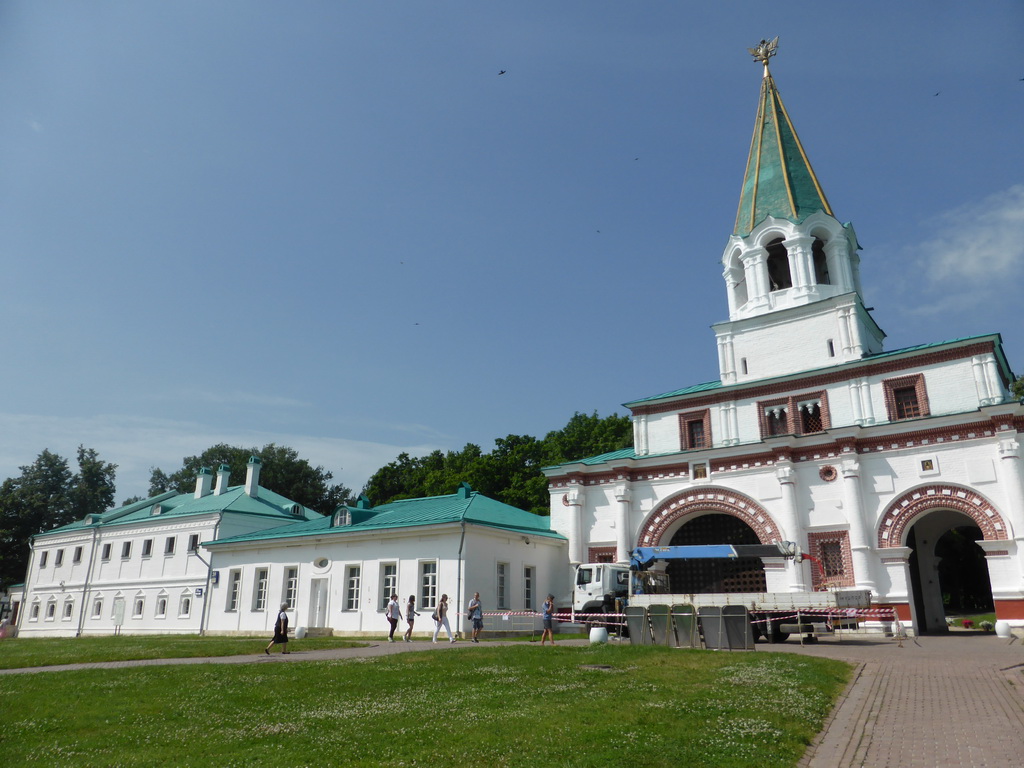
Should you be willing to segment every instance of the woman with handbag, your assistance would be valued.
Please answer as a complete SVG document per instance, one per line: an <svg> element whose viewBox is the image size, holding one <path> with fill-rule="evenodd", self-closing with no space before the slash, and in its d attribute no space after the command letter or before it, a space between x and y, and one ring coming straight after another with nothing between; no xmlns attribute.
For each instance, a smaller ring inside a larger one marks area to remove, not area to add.
<svg viewBox="0 0 1024 768"><path fill-rule="evenodd" d="M449 621L447 616L448 606L448 598L447 594L442 594L437 606L431 618L435 621L435 628L432 642L436 643L440 630L443 626L448 636L450 644L457 642L452 634Z"/></svg>

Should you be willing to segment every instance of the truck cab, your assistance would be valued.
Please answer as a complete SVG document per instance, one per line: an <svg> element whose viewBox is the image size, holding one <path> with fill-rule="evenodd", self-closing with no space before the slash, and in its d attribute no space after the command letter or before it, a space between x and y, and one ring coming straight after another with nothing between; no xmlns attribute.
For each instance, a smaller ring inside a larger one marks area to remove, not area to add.
<svg viewBox="0 0 1024 768"><path fill-rule="evenodd" d="M616 598L627 598L629 591L630 570L628 566L611 563L587 563L577 566L573 596L573 608L577 613L614 612Z"/></svg>

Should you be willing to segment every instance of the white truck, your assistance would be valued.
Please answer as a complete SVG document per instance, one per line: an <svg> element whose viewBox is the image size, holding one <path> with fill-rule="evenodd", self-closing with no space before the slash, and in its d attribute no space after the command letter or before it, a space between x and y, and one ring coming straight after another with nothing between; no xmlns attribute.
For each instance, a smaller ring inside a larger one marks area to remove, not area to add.
<svg viewBox="0 0 1024 768"><path fill-rule="evenodd" d="M771 642L782 642L791 634L822 634L837 627L851 629L856 627L856 618L834 619L830 622L816 621L807 617L794 618L799 611L830 609L861 609L870 607L870 590L849 589L814 592L758 592L681 594L671 592L666 572L651 569L657 562L681 559L729 559L745 557L768 557L794 559L814 559L802 554L791 541L768 545L707 545L637 548L631 554L630 564L588 563L577 567L572 599L573 612L582 614L617 613L617 606L691 605L698 609L713 606L742 605L749 611L754 637L764 636Z"/></svg>

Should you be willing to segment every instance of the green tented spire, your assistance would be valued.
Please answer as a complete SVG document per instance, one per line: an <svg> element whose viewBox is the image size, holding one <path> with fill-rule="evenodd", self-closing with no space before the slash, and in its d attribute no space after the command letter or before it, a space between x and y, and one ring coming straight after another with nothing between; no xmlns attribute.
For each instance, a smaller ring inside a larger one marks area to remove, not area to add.
<svg viewBox="0 0 1024 768"><path fill-rule="evenodd" d="M763 62L764 72L756 121L734 231L735 235L744 236L768 216L800 222L819 210L832 216L832 211L801 144L768 68L768 58L775 53L776 39L770 43L764 42L756 49L750 49L756 60Z"/></svg>

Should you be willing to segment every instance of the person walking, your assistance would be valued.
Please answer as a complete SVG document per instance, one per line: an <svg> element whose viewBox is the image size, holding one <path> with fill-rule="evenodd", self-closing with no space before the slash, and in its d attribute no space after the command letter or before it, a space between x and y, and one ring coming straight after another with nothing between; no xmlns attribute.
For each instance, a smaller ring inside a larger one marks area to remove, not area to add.
<svg viewBox="0 0 1024 768"><path fill-rule="evenodd" d="M481 604L479 592L475 592L473 597L467 607L467 617L472 621L472 643L479 643L479 635L483 628L482 604Z"/></svg>
<svg viewBox="0 0 1024 768"><path fill-rule="evenodd" d="M287 648L288 638L288 617L287 615L288 603L281 603L280 610L274 628L274 634L272 640L265 649L265 654L270 656L270 648L277 644L283 644L282 654L288 654Z"/></svg>
<svg viewBox="0 0 1024 768"><path fill-rule="evenodd" d="M416 616L420 615L415 609L415 596L410 594L406 608L406 619L408 626L404 636L405 642L411 642L411 637L413 630L415 618Z"/></svg>
<svg viewBox="0 0 1024 768"><path fill-rule="evenodd" d="M546 639L550 638L552 646L554 645L553 628L554 598L550 593L542 606L543 631L542 636L541 645L544 645Z"/></svg>
<svg viewBox="0 0 1024 768"><path fill-rule="evenodd" d="M390 630L388 638L388 642L394 643L394 634L397 628L398 622L401 617L401 607L398 601L398 597L397 593L392 593L390 600L387 604L386 609L386 617L390 625Z"/></svg>
<svg viewBox="0 0 1024 768"><path fill-rule="evenodd" d="M443 593L432 617L435 623L435 627L432 642L436 644L438 636L440 630L443 626L448 636L450 643L455 643L456 639L452 634L449 621L447 616L448 606L448 596Z"/></svg>

